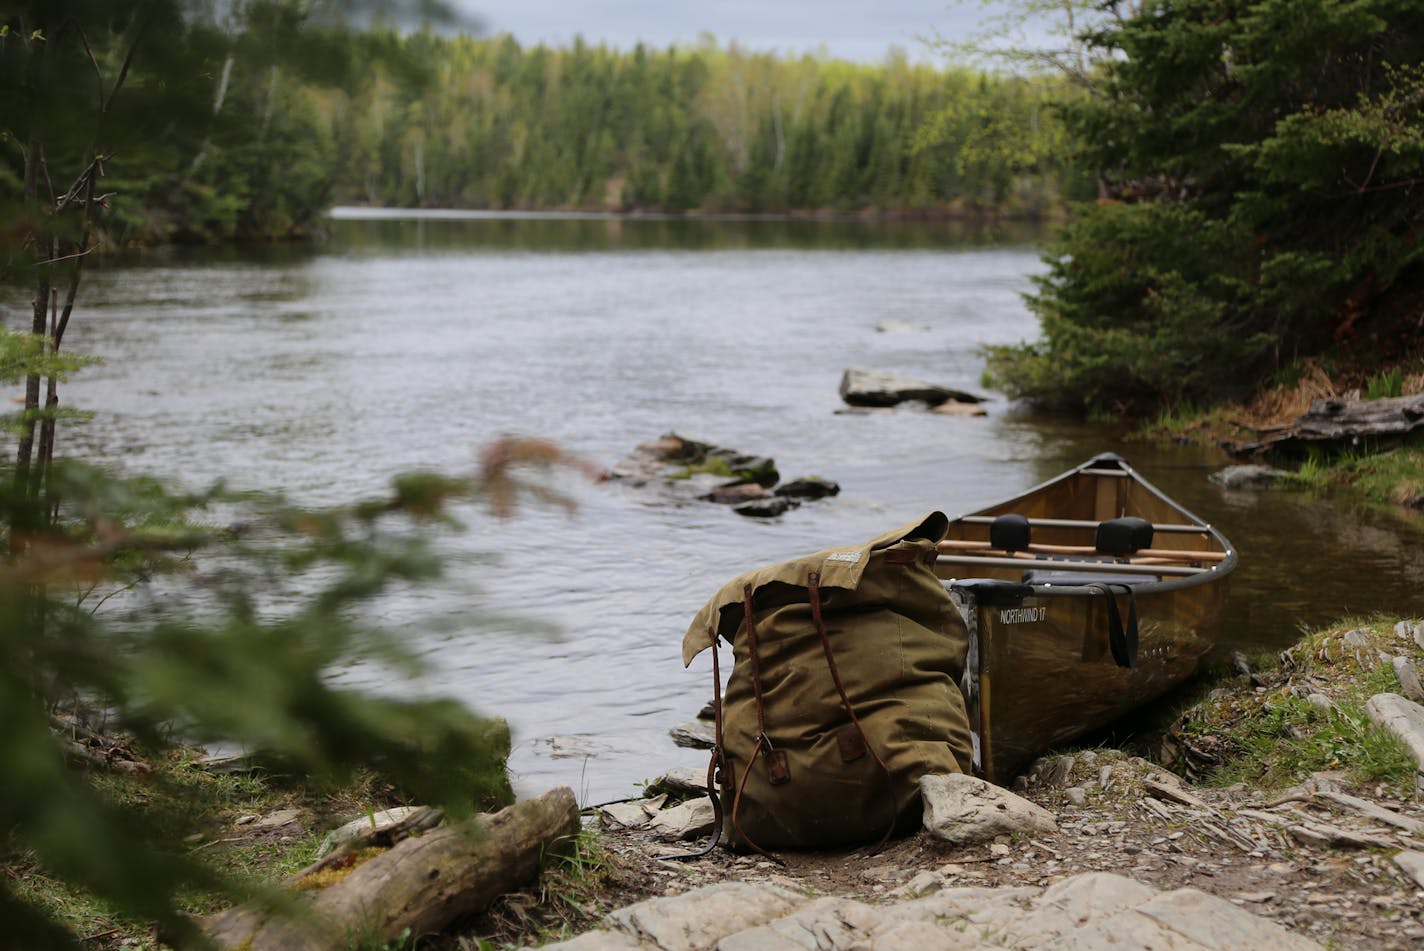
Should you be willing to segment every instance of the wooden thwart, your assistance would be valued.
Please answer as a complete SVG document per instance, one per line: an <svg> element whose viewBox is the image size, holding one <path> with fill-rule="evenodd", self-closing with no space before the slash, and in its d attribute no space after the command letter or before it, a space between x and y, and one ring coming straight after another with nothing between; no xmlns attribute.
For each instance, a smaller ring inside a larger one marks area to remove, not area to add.
<svg viewBox="0 0 1424 951"><path fill-rule="evenodd" d="M940 554L937 560L939 564L958 564L988 567L1026 568L1033 565L1056 571L1132 574L1141 574L1146 571L1156 575L1193 575L1216 569L1213 568L1161 564L1159 560L1145 560L1141 562L1095 561L1056 561L1035 559L1030 556L1026 558L954 554Z"/></svg>
<svg viewBox="0 0 1424 951"><path fill-rule="evenodd" d="M993 548L990 542L950 540L938 542L940 552L953 553L983 552L1001 557L1031 557L1031 553L1100 556L1105 554L1090 546L1047 545L1031 544L1024 549L1029 555ZM1132 556L1135 563L1149 564L1153 562L1136 562L1137 558L1180 561L1221 562L1227 557L1225 552L1146 548L1135 552Z"/></svg>
<svg viewBox="0 0 1424 951"><path fill-rule="evenodd" d="M1081 528L1096 529L1102 522L1098 520L1064 519L1055 518L1028 518L1030 526L1065 528ZM1212 530L1209 526L1195 524L1153 523L1154 533L1211 534ZM967 524L991 524L1000 516L982 515L965 515L955 520Z"/></svg>

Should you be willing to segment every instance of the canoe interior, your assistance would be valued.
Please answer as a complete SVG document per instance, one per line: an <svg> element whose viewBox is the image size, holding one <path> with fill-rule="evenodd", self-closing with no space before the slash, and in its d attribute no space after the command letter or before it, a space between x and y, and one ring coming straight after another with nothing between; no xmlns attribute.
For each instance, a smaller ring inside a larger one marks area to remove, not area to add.
<svg viewBox="0 0 1424 951"><path fill-rule="evenodd" d="M977 555L958 549L940 559L936 569L958 601L971 633L965 687L976 748L976 770L989 781L1006 784L1047 749L1115 722L1189 677L1220 635L1227 577L1236 564L1236 552L1219 533L1162 495L1116 456L1103 456L1024 494L958 518L950 526L947 539L954 542L989 542L988 516L1019 514L1030 518L1033 545L1093 549L1097 523L1130 515L1154 523L1153 549L1168 548L1185 554L1126 567L1129 557L1017 554L980 565ZM1122 584L1111 589L1123 624L1135 605L1139 640L1135 665L1125 668L1114 658L1109 641L1110 608L1107 591L1078 582L1122 577L1099 573L1097 562L1129 574L1132 596ZM1022 585L1025 570L1054 570L1056 583ZM975 589L973 578L1019 583ZM1043 525L1041 519L1084 523L1080 525ZM1080 571L1059 572L1067 560ZM1205 553L1194 562L1189 553Z"/></svg>

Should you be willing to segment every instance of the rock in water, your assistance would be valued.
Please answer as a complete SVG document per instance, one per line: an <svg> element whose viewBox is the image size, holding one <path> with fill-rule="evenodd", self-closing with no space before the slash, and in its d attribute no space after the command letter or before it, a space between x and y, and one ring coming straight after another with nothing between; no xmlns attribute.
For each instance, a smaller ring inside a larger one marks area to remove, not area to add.
<svg viewBox="0 0 1424 951"><path fill-rule="evenodd" d="M740 515L751 517L768 518L778 516L799 505L798 500L784 496L773 496L768 498L754 500L734 507L733 511Z"/></svg>
<svg viewBox="0 0 1424 951"><path fill-rule="evenodd" d="M876 407L892 406L908 401L923 401L935 407L950 400L963 403L977 403L985 401L983 397L939 385L901 377L893 374L854 368L845 370L839 389L842 398L848 405Z"/></svg>
<svg viewBox="0 0 1424 951"><path fill-rule="evenodd" d="M703 500L721 504L741 504L766 497L768 493L762 486L754 482L747 482L720 486L711 492L699 497Z"/></svg>
<svg viewBox="0 0 1424 951"><path fill-rule="evenodd" d="M1225 489L1234 491L1265 489L1287 474L1284 470L1264 465L1238 465L1224 468L1208 476L1209 481Z"/></svg>
<svg viewBox="0 0 1424 951"><path fill-rule="evenodd" d="M696 749L711 749L716 744L715 724L700 719L690 721L670 730L670 734L675 744L680 747Z"/></svg>
<svg viewBox="0 0 1424 951"><path fill-rule="evenodd" d="M774 491L774 495L810 500L836 496L840 491L840 486L836 483L818 476L809 476L788 481L776 487Z"/></svg>
<svg viewBox="0 0 1424 951"><path fill-rule="evenodd" d="M988 415L987 411L983 406L976 403L963 402L952 399L933 407L930 412L941 415L979 417Z"/></svg>

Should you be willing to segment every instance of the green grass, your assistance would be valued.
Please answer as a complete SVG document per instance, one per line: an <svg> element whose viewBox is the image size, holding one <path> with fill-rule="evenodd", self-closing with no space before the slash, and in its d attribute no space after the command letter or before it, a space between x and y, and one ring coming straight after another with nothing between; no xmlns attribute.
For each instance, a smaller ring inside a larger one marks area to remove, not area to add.
<svg viewBox="0 0 1424 951"><path fill-rule="evenodd" d="M1402 367L1396 366L1390 370L1369 378L1366 384L1366 399L1372 400L1398 397L1403 395L1403 388L1404 376Z"/></svg>
<svg viewBox="0 0 1424 951"><path fill-rule="evenodd" d="M390 791L376 778L363 774L340 786L316 786L278 776L257 774L213 774L201 768L193 751L178 750L165 754L139 755L152 768L148 773L90 769L85 777L101 796L136 811L160 841L200 859L223 876L263 885L281 882L313 861L326 829L368 808L385 808ZM29 854L0 852L0 873L7 877L6 887L22 902L35 902L81 937L104 936L105 941L134 949L156 948L149 923L124 916L108 904L41 868ZM304 823L309 832L291 831L289 837L245 834L237 819L251 815L259 816L299 805L317 820ZM181 896L184 910L195 915L211 914L226 906L225 898L195 889Z"/></svg>
<svg viewBox="0 0 1424 951"><path fill-rule="evenodd" d="M1319 492L1343 490L1370 502L1418 507L1424 500L1424 447L1413 445L1375 453L1348 451L1332 456L1317 452L1311 453L1298 469L1281 482L1288 487Z"/></svg>
<svg viewBox="0 0 1424 951"><path fill-rule="evenodd" d="M1137 442L1211 442L1213 438L1211 434L1224 425L1229 413L1227 408L1221 406L1208 410L1188 401L1177 404L1162 411L1154 418L1144 423L1128 435L1127 440Z"/></svg>
<svg viewBox="0 0 1424 951"><path fill-rule="evenodd" d="M1318 771L1343 771L1359 786L1386 784L1405 794L1412 791L1416 766L1399 738L1370 721L1363 706L1375 694L1400 690L1392 666L1379 660L1379 651L1411 657L1424 666L1424 652L1393 634L1394 618L1377 618L1366 621L1354 619L1309 634L1282 656L1286 661L1259 673L1267 686L1260 690L1243 681L1201 699L1184 711L1173 729L1178 737L1201 748L1218 751L1220 763L1205 776L1210 783L1228 785L1241 782L1256 788L1277 789L1299 783ZM1325 710L1305 699L1311 692L1327 696L1333 705Z"/></svg>

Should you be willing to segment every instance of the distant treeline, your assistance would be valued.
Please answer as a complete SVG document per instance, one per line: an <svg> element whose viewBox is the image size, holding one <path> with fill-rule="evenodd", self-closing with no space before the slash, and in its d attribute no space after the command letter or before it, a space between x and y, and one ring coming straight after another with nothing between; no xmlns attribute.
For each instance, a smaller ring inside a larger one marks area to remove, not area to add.
<svg viewBox="0 0 1424 951"><path fill-rule="evenodd" d="M128 62L135 38L97 18L80 34L66 10L36 4L32 14L0 26L0 212L9 220L30 220L41 197L55 208L98 141L102 212L94 223L111 245L301 237L333 203L428 207L739 212L877 212L894 214L1035 216L1055 212L1066 198L1090 196L1074 171L1057 104L1066 93L1059 84L914 63L897 54L876 65L748 52L707 41L693 48L613 50L576 41L569 49L523 48L509 36L489 39L313 26L293 4L250 4L239 20L173 19ZM94 64L127 78L118 97L95 84Z"/></svg>
<svg viewBox="0 0 1424 951"><path fill-rule="evenodd" d="M910 63L902 54L878 66L749 52L708 43L689 49L617 51L576 41L570 49L523 48L510 37L484 39L369 35L365 42L387 46L372 62L420 64L417 71L372 68L355 88L310 90L324 123L321 135L334 145L335 200L385 205L492 208L774 212L802 210L1040 214L1054 210L1074 187L1060 125L1049 104L1061 92L1045 80L1028 81Z"/></svg>

